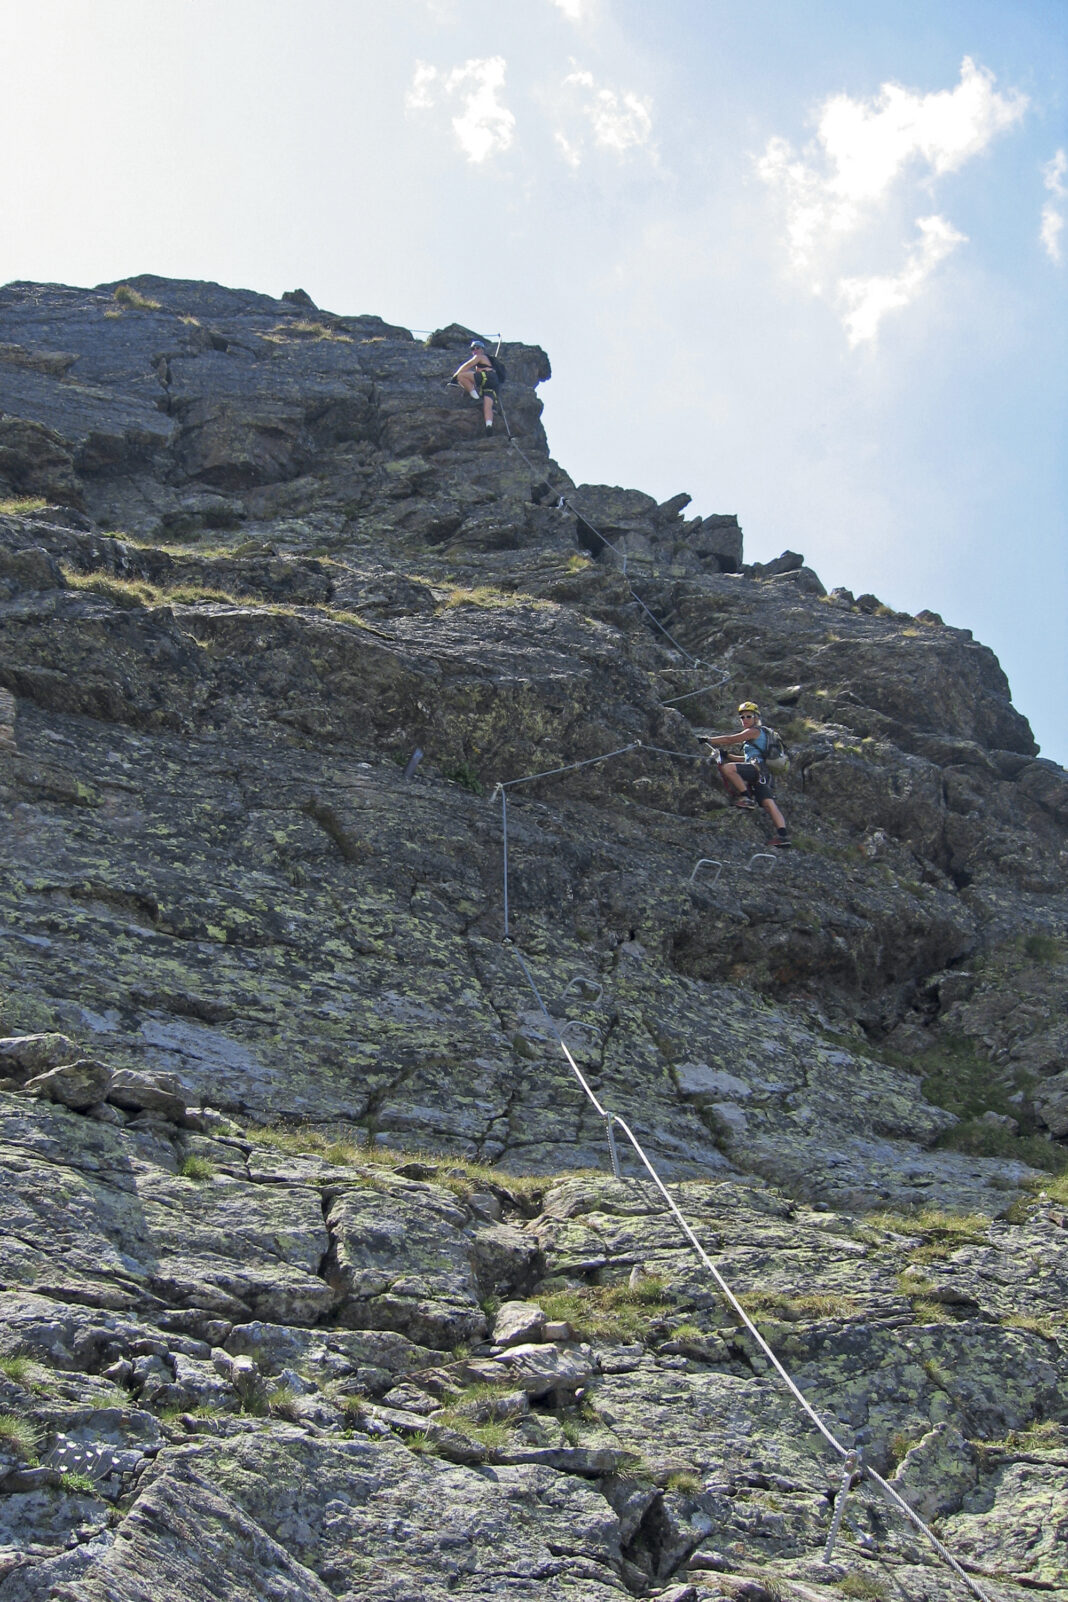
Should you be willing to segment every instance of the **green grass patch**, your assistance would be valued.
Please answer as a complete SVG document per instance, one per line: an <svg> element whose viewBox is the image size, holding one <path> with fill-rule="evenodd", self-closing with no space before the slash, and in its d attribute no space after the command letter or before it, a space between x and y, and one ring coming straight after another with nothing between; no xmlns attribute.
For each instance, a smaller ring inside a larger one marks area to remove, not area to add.
<svg viewBox="0 0 1068 1602"><path fill-rule="evenodd" d="M1063 1424L1059 1424L1051 1420L1044 1420L1032 1423L1019 1430L1012 1431L1003 1442L993 1443L983 1443L1001 1445L1009 1449L1040 1450L1057 1450L1064 1445L1068 1430Z"/></svg>
<svg viewBox="0 0 1068 1602"><path fill-rule="evenodd" d="M452 584L447 590L440 609L445 610L461 606L471 606L487 609L497 609L513 607L533 599L511 591L506 591L490 585L483 585L470 588Z"/></svg>
<svg viewBox="0 0 1068 1602"><path fill-rule="evenodd" d="M96 1484L89 1475L81 1471L64 1471L60 1478L60 1485L63 1490L71 1494L98 1495Z"/></svg>
<svg viewBox="0 0 1068 1602"><path fill-rule="evenodd" d="M14 497L0 499L0 515L9 516L18 516L44 510L48 504L45 499L38 497Z"/></svg>
<svg viewBox="0 0 1068 1602"><path fill-rule="evenodd" d="M119 284L113 292L113 300L122 308L141 310L155 310L160 309L160 302L143 295L128 284Z"/></svg>
<svg viewBox="0 0 1068 1602"><path fill-rule="evenodd" d="M209 1160L199 1155L189 1154L182 1160L177 1171L181 1177L197 1182L203 1182L209 1180L214 1176L215 1170L214 1164Z"/></svg>
<svg viewBox="0 0 1068 1602"><path fill-rule="evenodd" d="M1007 1314L1000 1319L1001 1326L1035 1334L1052 1341L1059 1341L1066 1332L1065 1318L1056 1319L1051 1315Z"/></svg>
<svg viewBox="0 0 1068 1602"><path fill-rule="evenodd" d="M978 1117L963 1122L947 1132L938 1142L939 1147L960 1151L970 1155L1014 1160L1051 1173L1062 1173L1068 1170L1068 1151L1040 1134L1023 1135Z"/></svg>
<svg viewBox="0 0 1068 1602"><path fill-rule="evenodd" d="M665 1482L665 1489L683 1494L692 1495L698 1494L703 1486L699 1477L691 1471L678 1470L670 1472Z"/></svg>
<svg viewBox="0 0 1068 1602"><path fill-rule="evenodd" d="M935 1043L913 1058L905 1060L904 1065L912 1071L922 1070L921 1090L927 1101L952 1113L961 1121L970 1121L989 1111L1018 1118L1019 1109L1009 1098L1021 1087L1015 1083L1005 1083L994 1063L968 1038L961 1035L941 1034ZM949 1144L954 1131L949 1131L941 1143ZM884 1053L888 1061L900 1061L894 1054Z"/></svg>
<svg viewBox="0 0 1068 1602"><path fill-rule="evenodd" d="M672 1306L672 1300L665 1279L649 1274L632 1287L629 1283L558 1290L538 1299L549 1320L566 1320L579 1337L623 1340L644 1337L654 1322Z"/></svg>
<svg viewBox="0 0 1068 1602"><path fill-rule="evenodd" d="M478 1190L502 1188L514 1196L536 1198L561 1178L579 1176L518 1175L504 1172L474 1160L444 1156L417 1150L374 1145L338 1136L335 1131L318 1129L313 1126L286 1128L265 1126L250 1128L247 1132L254 1141L294 1155L317 1156L335 1165L395 1170L415 1163L426 1169L427 1182L442 1186L463 1199Z"/></svg>
<svg viewBox="0 0 1068 1602"><path fill-rule="evenodd" d="M450 781L459 785L471 793L480 796L484 794L484 786L475 768L469 762L464 761L442 769L442 776Z"/></svg>
<svg viewBox="0 0 1068 1602"><path fill-rule="evenodd" d="M12 1451L28 1464L36 1464L39 1441L37 1429L30 1420L16 1414L0 1411L0 1445Z"/></svg>
<svg viewBox="0 0 1068 1602"><path fill-rule="evenodd" d="M843 1596L862 1599L874 1599L878 1602L889 1597L890 1593L887 1583L876 1576L853 1570L835 1582L838 1590Z"/></svg>
<svg viewBox="0 0 1068 1602"><path fill-rule="evenodd" d="M307 320L300 320L292 322L281 323L263 337L271 343L282 344L296 340L300 342L327 342L354 343L352 336L329 326L319 321Z"/></svg>
<svg viewBox="0 0 1068 1602"><path fill-rule="evenodd" d="M54 1380L53 1371L41 1362L24 1354L14 1354L0 1357L0 1375L28 1390L36 1393L47 1392Z"/></svg>
<svg viewBox="0 0 1068 1602"><path fill-rule="evenodd" d="M922 1439L922 1434L912 1434L904 1430L895 1430L889 1436L887 1442L887 1449L891 1467L895 1468L903 1461L909 1450Z"/></svg>
<svg viewBox="0 0 1068 1602"><path fill-rule="evenodd" d="M758 1323L761 1315L787 1322L799 1322L821 1319L848 1318L858 1311L859 1304L851 1297L835 1293L816 1293L797 1295L769 1292L749 1292L738 1296L738 1300L747 1313Z"/></svg>
<svg viewBox="0 0 1068 1602"><path fill-rule="evenodd" d="M958 1321L952 1311L943 1303L928 1297L914 1296L911 1301L913 1315L916 1323L925 1325L954 1323Z"/></svg>
<svg viewBox="0 0 1068 1602"><path fill-rule="evenodd" d="M1052 1201L1068 1204L1068 1173L1062 1173L1049 1180L1035 1181L1031 1182L1034 1189L1043 1191Z"/></svg>
<svg viewBox="0 0 1068 1602"><path fill-rule="evenodd" d="M1024 937L1022 944L1023 954L1034 963L1046 965L1056 962L1061 959L1062 951L1061 942L1054 937L1044 932L1033 932Z"/></svg>
<svg viewBox="0 0 1068 1602"><path fill-rule="evenodd" d="M197 582L180 581L162 585L143 579L128 579L105 573L81 573L65 563L60 563L68 587L97 594L128 610L173 605L215 604L255 610L272 616L322 618L333 623L346 624L375 632L370 624L358 614L344 609L319 606L301 607L217 588ZM166 550L180 554L179 548L159 545L143 545L139 548ZM216 548L217 554L228 555L224 548Z"/></svg>
<svg viewBox="0 0 1068 1602"><path fill-rule="evenodd" d="M936 1255L947 1255L950 1251L963 1244L985 1244L991 1221L986 1215L977 1212L959 1213L934 1207L928 1207L906 1212L880 1210L867 1215L866 1223L879 1230L905 1235L921 1235L926 1243L946 1248L940 1253L926 1252L925 1260L936 1260Z"/></svg>
<svg viewBox="0 0 1068 1602"><path fill-rule="evenodd" d="M288 1384L279 1384L267 1394L267 1410L270 1416L293 1422L299 1418L299 1398L296 1391Z"/></svg>

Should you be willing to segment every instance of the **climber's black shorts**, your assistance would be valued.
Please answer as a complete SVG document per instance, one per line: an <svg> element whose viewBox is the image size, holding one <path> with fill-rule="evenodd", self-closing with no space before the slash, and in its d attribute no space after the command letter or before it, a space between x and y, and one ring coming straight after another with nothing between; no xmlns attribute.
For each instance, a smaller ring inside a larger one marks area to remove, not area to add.
<svg viewBox="0 0 1068 1602"><path fill-rule="evenodd" d="M774 796L774 781L758 763L741 763L736 765L736 772L759 803Z"/></svg>
<svg viewBox="0 0 1068 1602"><path fill-rule="evenodd" d="M475 376L477 393L480 397L488 391L497 392L497 376L491 367L487 369L476 369Z"/></svg>

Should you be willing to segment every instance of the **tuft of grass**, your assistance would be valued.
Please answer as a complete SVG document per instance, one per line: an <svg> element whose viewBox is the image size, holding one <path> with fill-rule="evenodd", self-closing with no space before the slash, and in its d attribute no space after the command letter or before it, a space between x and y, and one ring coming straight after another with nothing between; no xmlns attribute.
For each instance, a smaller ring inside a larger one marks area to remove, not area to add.
<svg viewBox="0 0 1068 1602"><path fill-rule="evenodd" d="M43 1363L25 1354L15 1354L0 1357L0 1372L5 1378L27 1390L38 1393L47 1392L54 1378L53 1371Z"/></svg>
<svg viewBox="0 0 1068 1602"><path fill-rule="evenodd" d="M445 1424L478 1443L489 1451L501 1450L508 1446L512 1437L512 1424L505 1420L491 1420L475 1421L461 1416L454 1419L447 1419L443 1412L435 1421Z"/></svg>
<svg viewBox="0 0 1068 1602"><path fill-rule="evenodd" d="M1033 1188L1042 1190L1053 1201L1068 1204L1068 1172L1063 1172L1052 1179L1032 1182Z"/></svg>
<svg viewBox="0 0 1068 1602"><path fill-rule="evenodd" d="M592 565L591 559L576 552L568 558L565 564L565 573L574 574L584 571Z"/></svg>
<svg viewBox="0 0 1068 1602"><path fill-rule="evenodd" d="M4 1446L13 1451L25 1462L32 1465L36 1464L39 1441L37 1430L30 1420L12 1413L2 1412L0 1416L0 1446Z"/></svg>
<svg viewBox="0 0 1068 1602"><path fill-rule="evenodd" d="M937 1143L942 1147L960 1151L973 1156L996 1157L1023 1162L1029 1166L1053 1173L1062 1173L1068 1170L1068 1152L1051 1140L1039 1134L1023 1135L980 1118L973 1118L960 1123L945 1133Z"/></svg>
<svg viewBox="0 0 1068 1602"><path fill-rule="evenodd" d="M916 1268L908 1266L903 1272L896 1276L895 1284L899 1292L906 1296L913 1296L922 1295L932 1292L935 1288L934 1284L926 1275Z"/></svg>
<svg viewBox="0 0 1068 1602"><path fill-rule="evenodd" d="M48 504L46 500L40 497L31 497L27 496L0 499L0 515L9 516L16 516L44 510Z"/></svg>
<svg viewBox="0 0 1068 1602"><path fill-rule="evenodd" d="M1059 960L1061 953L1061 944L1055 937L1043 932L1032 932L1023 939L1022 948L1024 955L1031 961L1041 964L1049 964Z"/></svg>
<svg viewBox="0 0 1068 1602"><path fill-rule="evenodd" d="M836 1582L838 1590L845 1596L853 1598L874 1599L879 1602L890 1595L889 1589L886 1583L878 1577L852 1570Z"/></svg>
<svg viewBox="0 0 1068 1602"><path fill-rule="evenodd" d="M450 609L459 606L471 606L487 609L496 609L513 607L531 599L516 592L506 591L490 585L467 587L456 585L449 585L442 603L442 609Z"/></svg>
<svg viewBox="0 0 1068 1602"><path fill-rule="evenodd" d="M368 1398L360 1393L350 1393L341 1397L339 1401L340 1409L347 1419L362 1418L366 1413L368 1405Z"/></svg>
<svg viewBox="0 0 1068 1602"><path fill-rule="evenodd" d="M178 1169L179 1176L197 1182L207 1181L214 1176L215 1168L212 1162L204 1157L189 1153L182 1161Z"/></svg>
<svg viewBox="0 0 1068 1602"><path fill-rule="evenodd" d="M72 1494L79 1494L98 1495L96 1484L89 1475L81 1471L64 1471L60 1478L60 1484L62 1489Z"/></svg>
<svg viewBox="0 0 1068 1602"><path fill-rule="evenodd" d="M1057 1321L1050 1315L1030 1315L1013 1313L1003 1316L1000 1320L1001 1326L1036 1334L1050 1341L1058 1341L1065 1332L1065 1323L1063 1318Z"/></svg>
<svg viewBox="0 0 1068 1602"><path fill-rule="evenodd" d="M463 761L442 770L443 777L476 795L480 796L484 794L484 786L475 768L469 762Z"/></svg>
<svg viewBox="0 0 1068 1602"><path fill-rule="evenodd" d="M518 1197L538 1197L562 1176L509 1174L474 1160L445 1156L418 1150L357 1143L312 1126L289 1128L261 1126L248 1129L249 1136L257 1142L294 1155L316 1155L335 1165L393 1169L416 1163L428 1169L427 1182L447 1188L462 1200L478 1190L501 1188Z"/></svg>
<svg viewBox="0 0 1068 1602"><path fill-rule="evenodd" d="M953 1323L957 1322L952 1312L945 1304L931 1298L920 1296L912 1296L912 1310L916 1322L921 1324L944 1323Z"/></svg>
<svg viewBox="0 0 1068 1602"><path fill-rule="evenodd" d="M488 1418L504 1419L519 1415L523 1410L515 1384L508 1379L480 1382L466 1387L459 1398L445 1407L439 1416L450 1421L465 1420L484 1423Z"/></svg>
<svg viewBox="0 0 1068 1602"><path fill-rule="evenodd" d="M153 310L160 309L160 302L143 295L127 284L119 284L113 292L113 298L119 306L130 309L145 310Z"/></svg>
<svg viewBox="0 0 1068 1602"><path fill-rule="evenodd" d="M323 618L332 623L352 625L371 632L376 632L371 625L357 613L327 606L300 606L271 601L249 594L238 595L230 591L192 582L177 582L165 586L143 579L128 579L105 573L81 573L62 561L60 565L68 587L99 594L127 610L173 605L217 604L258 611L273 616ZM181 554L181 548L162 544L150 545L141 542L138 548L155 549ZM203 549L201 555L229 554L224 546ZM138 542L116 535L135 547Z"/></svg>
<svg viewBox="0 0 1068 1602"><path fill-rule="evenodd" d="M550 1321L565 1320L579 1336L621 1340L644 1336L653 1322L673 1304L666 1281L655 1275L648 1275L632 1287L627 1283L557 1291L538 1299Z"/></svg>
<svg viewBox="0 0 1068 1602"><path fill-rule="evenodd" d="M787 1322L798 1322L821 1318L848 1318L858 1310L858 1304L853 1298L838 1294L816 1293L802 1295L768 1292L751 1292L740 1295L737 1300L756 1322L759 1314L769 1315Z"/></svg>
<svg viewBox="0 0 1068 1602"><path fill-rule="evenodd" d="M891 1433L887 1442L887 1449L891 1467L896 1468L904 1459L908 1452L923 1437L919 1435L910 1435L906 1430L896 1430Z"/></svg>
<svg viewBox="0 0 1068 1602"><path fill-rule="evenodd" d="M866 1223L876 1228L898 1234L922 1236L926 1242L946 1245L944 1255L958 1246L966 1244L985 1244L991 1220L979 1212L957 1213L934 1207L925 1207L912 1212L877 1211L867 1215ZM927 1252L926 1260L933 1260L936 1254Z"/></svg>
<svg viewBox="0 0 1068 1602"><path fill-rule="evenodd" d="M353 343L353 337L319 321L305 320L298 321L281 323L263 337L272 343L281 344L291 342L294 335L303 341Z"/></svg>
<svg viewBox="0 0 1068 1602"><path fill-rule="evenodd" d="M701 1480L697 1475L689 1471L674 1471L667 1476L665 1483L665 1489L683 1494L692 1495L699 1493L701 1489Z"/></svg>
<svg viewBox="0 0 1068 1602"><path fill-rule="evenodd" d="M919 1057L903 1064L914 1072L918 1062L925 1072L920 1085L926 1100L954 1114L960 1122L940 1136L936 1144L941 1148L957 1150L976 1156L1003 1157L1055 1172L1068 1166L1068 1154L1040 1135L1014 1133L1011 1129L984 1121L983 1114L990 1111L1017 1119L1020 1109L1011 1099L1016 1092L1030 1088L1025 1074L1009 1081L969 1037L945 1033ZM899 1061L896 1054L885 1050L882 1054L888 1062Z"/></svg>
<svg viewBox="0 0 1068 1602"><path fill-rule="evenodd" d="M1051 1420L1044 1420L1030 1423L1022 1429L1012 1431L1002 1444L1006 1447L1028 1450L1057 1450L1062 1446L1065 1427Z"/></svg>
<svg viewBox="0 0 1068 1602"><path fill-rule="evenodd" d="M286 1384L280 1384L269 1392L266 1403L268 1413L273 1417L284 1419L293 1422L299 1418L299 1397L292 1387Z"/></svg>

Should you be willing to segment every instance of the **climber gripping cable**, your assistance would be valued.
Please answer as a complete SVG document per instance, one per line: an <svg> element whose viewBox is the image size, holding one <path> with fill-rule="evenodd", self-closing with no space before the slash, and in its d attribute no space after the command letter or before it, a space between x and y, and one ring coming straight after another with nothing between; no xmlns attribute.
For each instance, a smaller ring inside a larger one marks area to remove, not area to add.
<svg viewBox="0 0 1068 1602"><path fill-rule="evenodd" d="M497 359L489 354L483 342L477 339L471 341L471 357L457 369L452 378L474 400L482 405L486 432L492 432L494 403L498 396L498 383L504 379L504 369Z"/></svg>
<svg viewBox="0 0 1068 1602"><path fill-rule="evenodd" d="M718 756L720 775L736 807L750 811L759 806L767 813L775 829L768 843L776 848L789 848L791 844L783 815L774 799L774 772L785 772L788 761L781 737L772 729L762 725L759 709L753 701L745 701L736 709L743 728L735 733L697 736ZM744 761L724 761L719 758L719 751L742 745Z"/></svg>

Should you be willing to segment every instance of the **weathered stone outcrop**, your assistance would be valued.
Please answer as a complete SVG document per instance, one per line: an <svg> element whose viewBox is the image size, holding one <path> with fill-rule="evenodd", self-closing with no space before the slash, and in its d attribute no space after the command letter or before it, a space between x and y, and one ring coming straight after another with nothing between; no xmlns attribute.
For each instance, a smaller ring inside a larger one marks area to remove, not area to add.
<svg viewBox="0 0 1068 1602"><path fill-rule="evenodd" d="M936 1597L945 1579L932 1554L868 1487L855 1491L832 1569L820 1566L837 1480L836 1463L692 1256L658 1197L641 1180L577 1177L511 1192L483 1170L377 1158L328 1142L267 1144L233 1127L212 1137L136 1118L118 1124L4 1095L0 1147L8 1182L0 1250L0 1418L19 1421L0 1452L0 1520L4 1599L232 1595L537 1597L547 1584L582 1599L623 1595L734 1596L757 1575L829 1602L846 1573L887 1572L913 1595ZM674 1197L765 1335L842 1441L862 1451L960 1555L1001 1571L994 1594L1008 1602L1036 1586L1063 1597L1065 1451L1068 1405L1063 1316L1068 1280L1064 1207L1038 1198L1011 1222L936 1213L858 1217L800 1207L756 1182L702 1181L676 1186ZM511 1278L496 1268L504 1301L491 1342L476 1296L488 1205L510 1246ZM49 1467L57 1440L94 1449L99 1472L80 1476ZM462 1326L473 1346L449 1350Z"/></svg>
<svg viewBox="0 0 1068 1602"><path fill-rule="evenodd" d="M1068 775L1040 757L994 656L967 632L823 585L797 552L746 565L736 516L686 516L690 499L573 482L548 454L536 391L550 367L537 346L505 344L507 434L447 383L473 332L454 325L419 343L406 329L220 286L144 278L91 291L15 284L0 292L0 1129L5 1175L0 1274L0 1551L0 1598L325 1597L757 1597L760 1577L808 1602L841 1594L819 1563L838 1475L642 1184L560 1174L607 1167L604 1127L558 1048L558 1030L601 1101L626 1117L808 1395L978 1571L999 1602L1062 1583L1066 1453L1064 1168L1068 1141ZM771 856L757 818L730 809L694 734L728 728L739 698L756 698L793 753L781 795L795 850ZM935 1601L945 1575L867 1487L850 1498L842 1570ZM70 1478L60 1439L106 1447L108 1473ZM501 781L507 793L509 941L505 937Z"/></svg>

